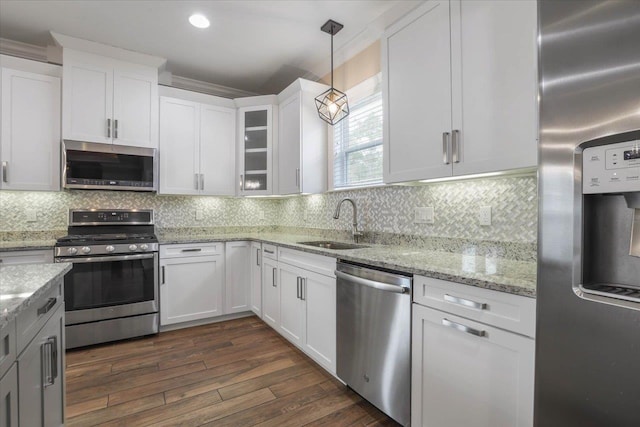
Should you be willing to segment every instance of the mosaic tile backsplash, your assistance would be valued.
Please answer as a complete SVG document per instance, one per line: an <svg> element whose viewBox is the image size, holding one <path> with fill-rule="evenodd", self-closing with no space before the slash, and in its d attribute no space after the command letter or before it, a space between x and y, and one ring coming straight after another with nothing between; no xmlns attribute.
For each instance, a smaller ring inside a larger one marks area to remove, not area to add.
<svg viewBox="0 0 640 427"><path fill-rule="evenodd" d="M156 223L159 228L270 227L334 230L350 230L352 213L350 204L344 204L339 221L332 218L337 202L346 196L354 199L358 205L359 221L363 230L373 235L406 235L422 238L444 238L481 240L535 244L537 236L537 182L535 176L518 176L432 184L417 186L388 186L278 199L260 198L236 198L185 196L160 196L148 193L98 191L30 192L0 191L0 232L37 232L49 230L66 230L69 208L150 208L156 211ZM414 211L416 207L434 207L435 221L432 225L414 223ZM492 206L492 226L480 226L478 212L481 206ZM28 209L36 210L37 220L29 223L26 213ZM201 211L203 220L196 220L196 211Z"/></svg>

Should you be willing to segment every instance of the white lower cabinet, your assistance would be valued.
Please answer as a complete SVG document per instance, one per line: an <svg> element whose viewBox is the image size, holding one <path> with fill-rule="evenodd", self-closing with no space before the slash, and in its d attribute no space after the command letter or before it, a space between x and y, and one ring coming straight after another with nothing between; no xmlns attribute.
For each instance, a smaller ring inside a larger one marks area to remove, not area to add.
<svg viewBox="0 0 640 427"><path fill-rule="evenodd" d="M13 364L9 370L0 379L0 415L0 427L18 427L18 386L17 365Z"/></svg>
<svg viewBox="0 0 640 427"><path fill-rule="evenodd" d="M486 427L527 427L533 424L534 339L525 336L429 307L413 304L412 339L412 426L456 427L463 426Z"/></svg>
<svg viewBox="0 0 640 427"><path fill-rule="evenodd" d="M261 257L262 245L258 242L251 242L251 249L250 262L251 278L250 301L250 308L257 316L262 317L262 268Z"/></svg>
<svg viewBox="0 0 640 427"><path fill-rule="evenodd" d="M20 417L19 422L21 426L64 426L64 305L60 304L58 308L26 348L20 354L17 359L19 396L18 401Z"/></svg>
<svg viewBox="0 0 640 427"><path fill-rule="evenodd" d="M280 308L280 317L276 329L286 338L331 373L336 373L336 280L334 275L329 276L335 269L335 259L288 249L280 249L277 273L277 282L279 286Z"/></svg>
<svg viewBox="0 0 640 427"><path fill-rule="evenodd" d="M277 276L278 272L278 265L277 260L263 256L262 261L262 308L263 320L274 329L278 329L280 321L280 295ZM265 248L263 244L263 253L264 255Z"/></svg>
<svg viewBox="0 0 640 427"><path fill-rule="evenodd" d="M224 257L223 247L221 243L196 245L161 245L160 256L160 309L161 325L167 325L219 316L223 313Z"/></svg>
<svg viewBox="0 0 640 427"><path fill-rule="evenodd" d="M237 242L226 242L225 247L225 314L229 314L249 311L251 309L250 300L251 271L250 267L251 253L251 242L243 241Z"/></svg>

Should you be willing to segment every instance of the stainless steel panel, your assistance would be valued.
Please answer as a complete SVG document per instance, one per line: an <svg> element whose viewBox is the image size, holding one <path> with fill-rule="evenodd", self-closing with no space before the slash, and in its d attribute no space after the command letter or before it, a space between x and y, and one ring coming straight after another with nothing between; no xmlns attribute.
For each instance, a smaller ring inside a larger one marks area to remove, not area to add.
<svg viewBox="0 0 640 427"><path fill-rule="evenodd" d="M536 350L535 425L540 427L557 426L630 426L639 424L640 380L636 370L629 370L640 358L640 312L579 298L573 290L575 283L580 280L582 212L581 175L573 156L579 144L600 137L640 129L638 110L640 95L640 1L562 1L540 0L538 4L540 37L540 136L538 273Z"/></svg>
<svg viewBox="0 0 640 427"><path fill-rule="evenodd" d="M640 257L640 209L635 208L634 211L634 216L631 235L630 248L629 255L637 257Z"/></svg>
<svg viewBox="0 0 640 427"><path fill-rule="evenodd" d="M148 301L97 308L81 310L67 311L65 317L65 325L71 325L115 318L132 316L142 314L154 313L158 312L157 296L154 301Z"/></svg>
<svg viewBox="0 0 640 427"><path fill-rule="evenodd" d="M66 326L66 349L68 349L141 336L158 333L159 318L157 313L146 315L116 319L77 325Z"/></svg>
<svg viewBox="0 0 640 427"><path fill-rule="evenodd" d="M345 279L345 274L337 278L337 376L350 387L378 408L403 425L410 425L410 389L411 385L410 346L410 333L411 301L410 292L404 293L390 292ZM411 278L339 263L339 270L350 270L350 274L357 271L364 280L377 280L383 285L396 286L400 283L411 285Z"/></svg>

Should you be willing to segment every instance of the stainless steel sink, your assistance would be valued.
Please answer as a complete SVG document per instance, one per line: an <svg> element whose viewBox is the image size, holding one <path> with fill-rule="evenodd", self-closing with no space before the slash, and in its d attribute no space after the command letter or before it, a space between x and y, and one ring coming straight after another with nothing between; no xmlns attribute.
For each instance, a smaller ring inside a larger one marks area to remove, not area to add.
<svg viewBox="0 0 640 427"><path fill-rule="evenodd" d="M298 244L317 247L326 249L339 250L356 249L363 248L367 248L368 246L356 244L347 243L343 242L327 241L310 241L306 242L297 242Z"/></svg>

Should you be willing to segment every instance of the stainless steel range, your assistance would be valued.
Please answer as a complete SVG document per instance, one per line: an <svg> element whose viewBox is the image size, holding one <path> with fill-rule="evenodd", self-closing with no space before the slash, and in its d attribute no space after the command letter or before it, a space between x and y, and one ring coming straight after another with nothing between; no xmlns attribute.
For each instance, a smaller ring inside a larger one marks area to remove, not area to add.
<svg viewBox="0 0 640 427"><path fill-rule="evenodd" d="M66 332L66 349L158 333L158 242L154 232L153 210L70 210L68 235L57 240L55 248L55 262L73 262L73 269L65 276Z"/></svg>

